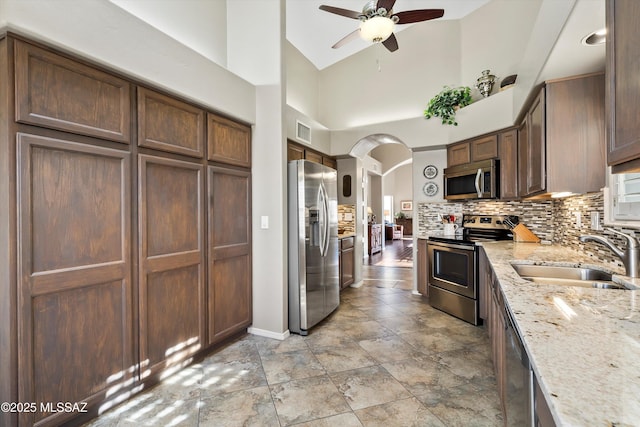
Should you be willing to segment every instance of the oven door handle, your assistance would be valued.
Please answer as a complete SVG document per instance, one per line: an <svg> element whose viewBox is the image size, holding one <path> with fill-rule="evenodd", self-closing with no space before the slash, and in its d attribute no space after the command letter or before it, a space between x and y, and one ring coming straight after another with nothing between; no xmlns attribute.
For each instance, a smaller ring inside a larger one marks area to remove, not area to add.
<svg viewBox="0 0 640 427"><path fill-rule="evenodd" d="M478 168L476 175L475 183L475 187L477 192L478 197L481 198L482 196L482 194L480 182L481 177L483 178L482 168Z"/></svg>
<svg viewBox="0 0 640 427"><path fill-rule="evenodd" d="M447 243L443 244L438 242L429 242L428 244L431 246L435 247L448 249L450 248L454 249L458 249L468 251L474 251L475 249L475 245L462 245L451 243Z"/></svg>

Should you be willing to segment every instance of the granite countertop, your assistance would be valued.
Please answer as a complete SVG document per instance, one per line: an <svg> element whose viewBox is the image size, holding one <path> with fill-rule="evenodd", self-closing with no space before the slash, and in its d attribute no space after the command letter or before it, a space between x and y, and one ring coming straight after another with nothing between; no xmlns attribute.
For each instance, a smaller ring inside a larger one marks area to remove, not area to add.
<svg viewBox="0 0 640 427"><path fill-rule="evenodd" d="M357 234L354 232L348 232L346 233L338 234L338 239L341 239L351 237L353 237Z"/></svg>
<svg viewBox="0 0 640 427"><path fill-rule="evenodd" d="M622 276L623 271L605 266L575 250L561 246L506 242L484 242L483 246L500 284L507 305L514 318L542 390L558 425L569 426L640 426L640 291L589 288L531 283L521 278L511 266L512 262L528 264L545 264L594 267L615 273L614 280L640 289L640 280Z"/></svg>

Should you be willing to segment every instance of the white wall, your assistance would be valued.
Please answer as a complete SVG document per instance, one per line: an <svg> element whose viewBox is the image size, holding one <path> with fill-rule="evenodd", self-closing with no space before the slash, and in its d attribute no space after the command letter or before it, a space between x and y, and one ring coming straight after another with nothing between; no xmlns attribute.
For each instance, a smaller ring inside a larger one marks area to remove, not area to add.
<svg viewBox="0 0 640 427"><path fill-rule="evenodd" d="M318 104L319 72L312 63L297 50L291 43L287 42L285 51L286 57L286 71L287 105L303 114L316 119L319 119Z"/></svg>
<svg viewBox="0 0 640 427"><path fill-rule="evenodd" d="M401 201L413 201L414 198L412 181L413 183L412 164L405 165L395 169L390 173L384 176L384 195L392 195L394 198L394 213L402 212L406 215L410 216L414 215L412 211L405 211L401 210Z"/></svg>
<svg viewBox="0 0 640 427"><path fill-rule="evenodd" d="M227 63L227 25L226 0L183 0L179 2L172 0L154 0L153 7L149 7L149 2L130 0L109 0L119 6L207 58L221 66L226 67Z"/></svg>

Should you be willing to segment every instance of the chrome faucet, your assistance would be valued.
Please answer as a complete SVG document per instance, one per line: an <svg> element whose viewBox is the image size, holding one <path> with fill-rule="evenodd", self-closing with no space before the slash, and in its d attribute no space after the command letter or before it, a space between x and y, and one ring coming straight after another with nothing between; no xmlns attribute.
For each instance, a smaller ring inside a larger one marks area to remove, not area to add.
<svg viewBox="0 0 640 427"><path fill-rule="evenodd" d="M605 230L621 236L626 239L626 248L623 250L616 246L613 242L606 238L600 236L590 235L583 235L578 238L582 242L587 242L591 241L599 243L607 247L621 259L626 269L626 275L635 278L640 277L640 243L637 238L622 232L607 227Z"/></svg>

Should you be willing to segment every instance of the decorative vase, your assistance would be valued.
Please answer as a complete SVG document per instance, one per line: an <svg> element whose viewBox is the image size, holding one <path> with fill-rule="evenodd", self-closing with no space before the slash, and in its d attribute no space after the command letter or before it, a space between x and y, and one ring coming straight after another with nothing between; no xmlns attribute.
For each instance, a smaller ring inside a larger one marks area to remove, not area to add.
<svg viewBox="0 0 640 427"><path fill-rule="evenodd" d="M482 76L478 78L475 87L479 90L483 97L488 97L492 90L496 77L495 75L490 74L490 70L482 70Z"/></svg>

